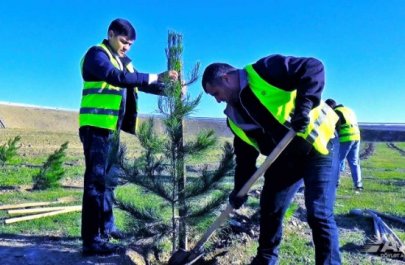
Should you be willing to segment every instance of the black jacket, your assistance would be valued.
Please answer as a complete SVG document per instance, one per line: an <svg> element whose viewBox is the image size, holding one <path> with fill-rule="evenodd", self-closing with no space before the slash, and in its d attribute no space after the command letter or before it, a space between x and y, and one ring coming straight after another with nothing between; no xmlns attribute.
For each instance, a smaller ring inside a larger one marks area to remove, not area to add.
<svg viewBox="0 0 405 265"><path fill-rule="evenodd" d="M122 71L116 68L111 62L106 52L100 46L93 46L86 53L83 61L82 70L82 76L84 81L105 81L110 84L115 86L122 87L125 91L121 104L118 128L134 135L137 115L137 94L134 88L138 87L139 91L159 95L163 93L163 84L148 84L149 80L149 74L137 72L131 73L125 68L132 60L128 57L124 57L120 59L124 67ZM102 41L110 50L113 55L114 53L109 45L107 40Z"/></svg>
<svg viewBox="0 0 405 265"><path fill-rule="evenodd" d="M295 105L295 113L301 113L307 115L310 110L318 106L321 100L321 96L324 86L324 70L323 65L319 60L312 58L300 58L288 56L276 55L272 55L261 59L254 63L253 67L260 77L272 85L287 91L297 90L297 95ZM262 128L247 132L248 136L255 138L258 143L260 151L263 155L268 155L288 131L288 129L279 123L257 99L250 88L243 88L240 95L241 103L241 113L245 108L247 113L243 114L246 118L259 125ZM235 181L235 189L240 189L246 181L253 174L256 169L256 162L259 152L236 135L234 141L234 146L236 158ZM296 137L285 152L295 155L306 154L312 149L311 145L301 138Z"/></svg>

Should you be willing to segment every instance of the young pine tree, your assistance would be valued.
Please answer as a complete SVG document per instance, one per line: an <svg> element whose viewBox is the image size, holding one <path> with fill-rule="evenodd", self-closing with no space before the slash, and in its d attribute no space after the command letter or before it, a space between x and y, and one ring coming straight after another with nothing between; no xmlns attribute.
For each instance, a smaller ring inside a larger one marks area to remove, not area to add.
<svg viewBox="0 0 405 265"><path fill-rule="evenodd" d="M140 158L135 160L133 165L124 164L125 178L130 182L142 186L151 193L161 198L162 204L171 209L171 217L169 221L159 217L159 211L156 207L154 212L146 212L135 205L131 205L120 202L123 207L135 217L146 221L149 225L158 224L161 235L171 235L172 250L179 248L187 249L188 237L188 226L197 224L201 218L212 212L215 208L221 205L227 197L222 181L233 168L233 151L230 144L226 143L223 148L224 153L217 169L210 171L206 169L201 172L201 177L189 176L184 163L188 157L201 155L215 145L217 140L213 131L202 131L192 140L184 141L184 119L190 115L199 104L202 94L193 99L182 94L183 87L192 83L198 79L198 63L194 68L188 82L182 83L183 68L182 57L183 47L181 34L169 32L167 54L169 70L177 70L180 74L180 78L176 81L166 80L165 85L165 96L160 97L158 105L164 127L163 135L159 135L154 128L154 121L151 119L142 123L137 135L141 145L144 150Z"/></svg>
<svg viewBox="0 0 405 265"><path fill-rule="evenodd" d="M64 175L65 171L63 167L63 164L65 160L66 154L66 150L68 146L68 142L66 142L61 145L61 147L49 156L46 161L41 168L38 174L33 176L33 183L34 181L33 190L42 190L60 186L59 181Z"/></svg>
<svg viewBox="0 0 405 265"><path fill-rule="evenodd" d="M19 136L17 136L12 139L9 139L7 143L0 146L0 165L3 166L6 162L11 160L11 159L17 155L17 152L20 147L19 143L21 139L21 137Z"/></svg>

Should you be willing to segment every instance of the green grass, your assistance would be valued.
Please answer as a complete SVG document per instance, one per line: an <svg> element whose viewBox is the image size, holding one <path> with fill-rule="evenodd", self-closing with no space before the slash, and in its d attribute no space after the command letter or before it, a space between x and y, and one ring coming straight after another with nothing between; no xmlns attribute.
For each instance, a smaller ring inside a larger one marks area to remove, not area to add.
<svg viewBox="0 0 405 265"><path fill-rule="evenodd" d="M404 160L405 158L397 151L387 147L386 143L376 143L376 147L375 151L377 155L372 155L369 159L362 161L362 168L365 169L373 168L376 169L391 169L395 170L400 169L405 170Z"/></svg>
<svg viewBox="0 0 405 265"><path fill-rule="evenodd" d="M299 264L315 264L314 257L314 249L311 245L308 237L304 242L302 235L297 234L293 231L287 232L287 230L284 234L285 239L281 245L280 250L281 254L280 261L280 265Z"/></svg>
<svg viewBox="0 0 405 265"><path fill-rule="evenodd" d="M365 160L361 161L365 190L359 194L354 193L352 181L350 175L343 175L337 194L335 210L337 222L341 231L340 242L344 264L392 264L392 260L364 254L355 249L345 249L345 246L355 245L360 246L364 244L372 231L372 223L370 218L350 215L350 210L355 208L366 209L373 209L377 211L405 218L405 162L405 158L396 150L390 148L384 143L376 143L374 155ZM0 144L5 142L10 138L16 135L22 135L21 146L18 157L0 169L0 204L13 204L37 201L54 201L63 197L71 197L77 201L68 205L81 204L82 193L81 189L60 188L34 192L29 189L32 184L32 177L40 168L21 166L23 164L40 166L52 152L58 148L64 141L69 140L69 146L65 163L65 179L78 183L82 182L84 169L84 162L81 144L76 133L48 133L17 129L3 129L3 133L0 137ZM45 236L80 237L80 212L67 214L7 225L0 223L0 234L23 234ZM284 238L282 242L280 256L280 264L314 264L313 249L309 227L304 222L302 227L291 226L286 217ZM171 214L170 206L159 197L146 191L135 185L125 185L116 189L116 196L142 210L156 213L165 220L170 220ZM248 263L256 253L257 241L249 240L232 246L224 257L227 264L231 264L233 259ZM134 233L144 225L142 221L132 217L126 212L115 208L116 225L125 232ZM222 152L222 145L226 138L220 138L216 147L199 157L191 157L187 160L190 165L212 164L217 163ZM195 242L212 223L218 215L217 211L198 221L196 226L190 229L190 241ZM122 142L126 144L129 158L138 157L141 151L135 137L122 133ZM243 210L250 214L259 208L259 199L250 197ZM386 222L404 242L405 240L405 230L393 222ZM4 211L0 211L0 220L4 220L9 215ZM399 147L405 149L405 143L394 143ZM262 184L262 179L254 186L259 189ZM169 249L167 243L163 242L162 247ZM232 184L232 177L227 180ZM294 215L293 211L288 215ZM208 246L213 244L209 241Z"/></svg>
<svg viewBox="0 0 405 265"><path fill-rule="evenodd" d="M47 236L70 237L80 237L81 218L80 220L81 212L75 212L73 213L69 213L37 219L4 225L0 225L0 234L15 234L34 235Z"/></svg>
<svg viewBox="0 0 405 265"><path fill-rule="evenodd" d="M71 237L78 237L80 234L80 213L69 213L65 214L28 221L19 222L10 224L0 224L0 234L27 234L31 235ZM15 204L33 202L56 202L57 200L62 198L67 200L67 202L53 205L81 205L81 192L76 190L67 190L59 188L45 191L29 192L9 192L0 194L0 205L5 204ZM6 211L0 211L0 219L10 218Z"/></svg>
<svg viewBox="0 0 405 265"><path fill-rule="evenodd" d="M169 220L171 213L171 209L169 205L160 197L152 193L144 191L141 187L132 184L128 184L117 188L116 192L115 192L117 200L118 200L135 208L139 211L152 216L158 219Z"/></svg>
<svg viewBox="0 0 405 265"><path fill-rule="evenodd" d="M359 194L354 193L352 180L350 175L345 175L341 177L341 182L337 192L337 197L335 208L336 220L341 231L340 236L340 246L344 249L348 246L356 246L354 249L350 247L346 250L341 251L343 264L393 264L393 260L374 255L370 255L360 252L360 249L372 235L373 231L371 218L354 216L348 213L354 208L367 209L372 209L381 212L405 218L405 157L400 155L398 151L388 148L385 143L377 143L374 155L368 159L362 161L362 171L364 179L365 190ZM314 249L312 245L308 226L304 224L308 229L305 233L295 226L288 226L288 222L285 222L285 229L283 239L280 250L280 264L314 264ZM243 252L243 260L250 261L245 256L253 256L256 254L257 242L249 241L246 246L241 245L239 251ZM394 231L402 241L405 241L405 230L397 224L386 219L385 221ZM249 200L248 205L254 207L258 207L257 202ZM405 146L405 143L400 144L396 143L397 146Z"/></svg>
<svg viewBox="0 0 405 265"><path fill-rule="evenodd" d="M0 204L13 204L30 202L41 201L55 201L62 198L64 199L68 198L73 201L81 201L82 192L81 190L69 189L58 188L42 191L16 191L8 192L0 194Z"/></svg>
<svg viewBox="0 0 405 265"><path fill-rule="evenodd" d="M402 149L405 149L405 142L399 142L395 143L396 146Z"/></svg>
<svg viewBox="0 0 405 265"><path fill-rule="evenodd" d="M0 175L0 187L14 187L22 185L28 185L32 184L32 176L36 174L39 170L40 169L34 169L26 167L12 166L5 166L1 168Z"/></svg>
<svg viewBox="0 0 405 265"><path fill-rule="evenodd" d="M366 179L375 180L387 179L390 180L405 180L405 172L401 169L389 169L377 170L370 168L366 168L362 170L362 174L364 175Z"/></svg>

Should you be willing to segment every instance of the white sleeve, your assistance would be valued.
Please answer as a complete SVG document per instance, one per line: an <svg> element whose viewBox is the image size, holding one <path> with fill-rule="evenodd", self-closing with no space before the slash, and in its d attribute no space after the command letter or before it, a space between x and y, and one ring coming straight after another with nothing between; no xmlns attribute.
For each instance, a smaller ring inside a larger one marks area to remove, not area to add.
<svg viewBox="0 0 405 265"><path fill-rule="evenodd" d="M149 86L151 84L157 83L158 79L158 74L149 74L148 81Z"/></svg>

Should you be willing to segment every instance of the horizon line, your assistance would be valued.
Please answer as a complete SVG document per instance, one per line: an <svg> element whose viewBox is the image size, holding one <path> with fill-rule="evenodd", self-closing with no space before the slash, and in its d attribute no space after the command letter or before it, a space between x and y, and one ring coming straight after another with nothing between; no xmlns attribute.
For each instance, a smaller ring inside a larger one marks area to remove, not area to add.
<svg viewBox="0 0 405 265"><path fill-rule="evenodd" d="M22 107L39 108L43 109L56 110L72 112L78 112L78 110L76 109L72 109L60 107L43 106L31 104L23 103L10 102L4 101L0 101L0 104L3 105L18 106ZM362 125L369 124L374 124L399 125L404 125L405 121L403 122L374 122L367 121L363 122L357 122L360 124L364 124ZM204 119L215 119L224 120L227 118L225 117L217 117L197 116L190 116L185 118ZM141 116L163 116L160 114L154 114L138 113L140 117Z"/></svg>

